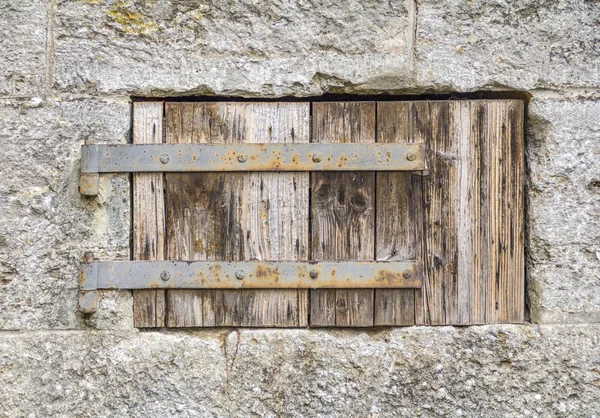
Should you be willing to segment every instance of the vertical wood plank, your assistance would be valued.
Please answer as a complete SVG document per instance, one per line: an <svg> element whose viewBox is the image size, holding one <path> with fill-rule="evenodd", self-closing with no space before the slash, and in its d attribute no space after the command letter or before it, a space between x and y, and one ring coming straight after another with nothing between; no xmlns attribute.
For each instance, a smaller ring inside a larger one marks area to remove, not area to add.
<svg viewBox="0 0 600 418"><path fill-rule="evenodd" d="M476 247L474 249L478 254L475 265L476 273L474 280L473 309L470 324L484 324L489 313L487 308L490 301L489 291L493 280L490 276L493 254L491 246L492 235L495 231L491 231L490 196L493 183L490 162L491 153L490 149L488 103L484 101L472 101L471 106L471 139L476 145L474 154L463 157L477 160L477 181L474 199L477 206L477 216L473 217Z"/></svg>
<svg viewBox="0 0 600 418"><path fill-rule="evenodd" d="M485 303L485 308L479 309L479 313L485 312L484 323L522 322L524 313L523 200L523 161L524 157L523 140L523 105L521 101L487 101L486 105L487 147L482 153L481 159L488 168L487 178L489 186L487 199L482 199L482 212L490 215L481 218L480 230L482 231L482 251L489 254L489 263L482 262L482 273L485 278L483 285L484 298L479 299L481 303Z"/></svg>
<svg viewBox="0 0 600 418"><path fill-rule="evenodd" d="M308 258L308 173L196 173L196 174L167 174L168 237L169 257L174 259L255 260L299 260ZM168 103L167 108L167 141L178 143L192 142L203 143L265 143L276 142L299 143L309 141L309 103ZM169 326L307 326L307 290L283 289L271 289L257 290L243 290L185 291L181 290L169 291ZM202 311L202 321L194 315ZM189 297L190 292L196 292L196 297ZM190 309L190 304L199 305Z"/></svg>
<svg viewBox="0 0 600 418"><path fill-rule="evenodd" d="M417 260L422 258L421 240L422 236L422 191L421 176L405 172L377 172L376 177L376 259L392 261ZM381 326L415 325L415 291L411 289L375 289L375 314L374 325ZM378 102L377 107L377 142L413 142L414 138L410 131L411 102Z"/></svg>
<svg viewBox="0 0 600 418"><path fill-rule="evenodd" d="M422 115L429 113L431 130L429 137L428 163L430 175L423 178L424 226L424 260L426 264L426 275L423 289L416 291L416 305L417 323L462 325L507 322L522 322L524 309L523 212L523 105L521 101L482 101L450 102L447 112L440 103L414 105L412 125L413 133L423 131ZM448 125L447 131L441 123Z"/></svg>
<svg viewBox="0 0 600 418"><path fill-rule="evenodd" d="M240 260L239 251L240 242L239 238L238 211L236 196L241 193L241 178L239 173L168 173L166 177L167 199L167 244L168 258L174 260L206 260L210 261L233 260ZM167 324L171 327L205 327L230 324L237 325L226 312L234 310L237 291L230 291L225 299L221 291L211 290L167 290L168 306ZM172 103L165 104L166 116L166 138L168 143L225 143L227 126L223 126L218 104Z"/></svg>
<svg viewBox="0 0 600 418"><path fill-rule="evenodd" d="M309 173L253 172L244 174L241 222L242 228L245 232L243 260L308 260ZM309 121L310 107L309 103L275 104L251 104L254 110L248 114L246 143L308 143L310 139ZM252 290L242 290L244 308L252 314L242 316L242 326L308 326L308 290L274 289Z"/></svg>
<svg viewBox="0 0 600 418"><path fill-rule="evenodd" d="M410 129L414 142L423 142L428 144L427 159L428 176L423 177L422 182L424 228L422 236L424 271L423 288L415 290L416 323L420 325L442 325L446 323L446 302L445 297L446 287L454 285L456 272L456 246L454 217L456 166L455 167L456 153L455 146L449 135L449 102L414 102L411 111Z"/></svg>
<svg viewBox="0 0 600 418"><path fill-rule="evenodd" d="M479 262L481 255L478 249L477 223L479 218L479 202L477 190L479 180L477 151L479 144L471 139L471 103L467 101L455 101L450 103L450 122L451 136L457 144L457 169L455 202L457 259L457 269L456 286L447 291L446 300L448 307L446 320L448 324L467 325L472 322L473 299L475 284L479 278L476 266Z"/></svg>
<svg viewBox="0 0 600 418"><path fill-rule="evenodd" d="M506 292L506 317L502 318L503 322L516 323L524 323L525 301L525 288L524 215L525 211L524 206L525 143L524 138L524 102L520 100L511 100L507 102L506 121L506 143L508 162L503 165L506 170L506 190L509 194L506 199L507 205L504 221L506 257L506 275L507 279Z"/></svg>
<svg viewBox="0 0 600 418"><path fill-rule="evenodd" d="M133 256L135 260L163 260L165 253L165 222L163 173L134 173L133 178ZM140 144L163 143L163 102L135 102L133 108L133 143ZM134 327L164 327L165 307L165 290L134 290Z"/></svg>
<svg viewBox="0 0 600 418"><path fill-rule="evenodd" d="M312 174L311 224L312 234L312 260L372 260L374 256L374 173L356 172L320 172ZM313 103L313 132L312 141L316 143L370 143L375 141L375 103L322 103ZM372 289L346 289L336 290L321 289L311 291L311 326L365 327L373 325L373 315L374 293Z"/></svg>
<svg viewBox="0 0 600 418"><path fill-rule="evenodd" d="M488 231L485 242L487 247L482 248L482 253L488 253L487 268L484 274L485 279L484 286L484 291L486 295L485 308L485 323L497 323L499 314L499 290L501 274L500 267L502 230L500 230L502 213L504 205L501 180L501 165L504 157L501 153L502 141L500 129L503 117L504 103L496 101L486 101L485 105L487 119L485 124L487 128L487 146L482 155L482 160L486 161L488 169L488 190L482 190L482 194L486 194L487 206L487 225L481 225L481 229Z"/></svg>

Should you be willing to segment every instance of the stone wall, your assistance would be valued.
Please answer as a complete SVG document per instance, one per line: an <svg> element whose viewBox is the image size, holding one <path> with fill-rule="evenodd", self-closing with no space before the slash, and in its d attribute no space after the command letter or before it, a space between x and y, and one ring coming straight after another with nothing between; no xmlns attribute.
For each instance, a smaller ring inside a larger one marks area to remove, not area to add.
<svg viewBox="0 0 600 418"><path fill-rule="evenodd" d="M317 1L5 0L0 3L0 362L0 416L416 416L592 416L600 410L600 32L600 3L594 0L546 1L468 0L383 2L373 0ZM86 249L105 259L129 259L130 209L128 175L103 176L99 198L85 199L78 194L79 148L87 136L101 142L126 142L130 135L131 96L162 97L205 95L250 97L315 96L327 93L372 94L466 93L481 91L517 92L529 98L527 120L527 231L528 301L532 324L459 328L421 327L367 331L289 330L137 331L132 325L130 292L103 292L99 312L87 319L77 312L78 263Z"/></svg>

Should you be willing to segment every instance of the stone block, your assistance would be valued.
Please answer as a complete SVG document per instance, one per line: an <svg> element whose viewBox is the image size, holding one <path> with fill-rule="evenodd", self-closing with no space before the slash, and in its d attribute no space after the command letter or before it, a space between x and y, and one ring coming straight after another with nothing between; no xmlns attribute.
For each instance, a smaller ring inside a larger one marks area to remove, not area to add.
<svg viewBox="0 0 600 418"><path fill-rule="evenodd" d="M484 326L467 328L437 327L415 327L376 332L341 331L337 332L290 330L283 331L249 330L240 332L236 355L231 368L229 382L232 416L378 416L382 417L415 416L483 416L594 415L600 406L600 390L597 373L600 362L600 352L596 341L600 336L598 327L536 329L530 326Z"/></svg>
<svg viewBox="0 0 600 418"><path fill-rule="evenodd" d="M93 251L98 258L129 259L130 211L129 175L102 176L102 195L95 199L82 197L78 192L80 148L87 136L99 142L125 142L129 134L130 118L130 106L127 100L49 100L33 99L29 101L5 101L0 104L0 137L2 160L0 167L0 269L0 329L31 329L72 328L84 325L84 318L77 312L79 271L79 263L85 251ZM117 301L109 302L115 295L106 293L104 307L109 310ZM123 319L129 321L128 313L123 312ZM122 299L124 295L119 296L118 303L127 303Z"/></svg>
<svg viewBox="0 0 600 418"><path fill-rule="evenodd" d="M597 116L600 112L600 102L592 100L538 98L535 94L529 106L528 141L528 163L530 174L528 189L529 280L532 319L537 322L600 322L600 158L600 121Z"/></svg>
<svg viewBox="0 0 600 418"><path fill-rule="evenodd" d="M594 416L600 408L600 390L598 374L600 367L599 325L563 326L500 325L462 328L448 327L416 327L373 331L347 330L343 331L278 329L182 332L98 332L74 331L0 332L0 404L6 416L167 416L205 417L294 416L367 416L390 417L435 416Z"/></svg>
<svg viewBox="0 0 600 418"><path fill-rule="evenodd" d="M600 32L598 28L600 12L597 2L581 0L573 1L549 1L531 0L521 1L497 0L420 0L418 7L415 47L416 83L420 89L459 91L470 91L478 89L559 89L573 87L600 87Z"/></svg>
<svg viewBox="0 0 600 418"><path fill-rule="evenodd" d="M93 1L72 1L58 0L56 28L55 85L62 91L97 93L123 93L141 95L210 94L256 96L311 95L338 89L346 91L362 83L379 86L394 84L386 76L408 80L410 48L408 38L410 31L406 2L361 1L353 0L343 2L302 0L283 2L227 1L205 2L197 0L183 2Z"/></svg>
<svg viewBox="0 0 600 418"><path fill-rule="evenodd" d="M25 96L34 95L43 89L46 81L47 61L47 35L49 2L41 0L3 0L0 5L0 95L9 96Z"/></svg>
<svg viewBox="0 0 600 418"><path fill-rule="evenodd" d="M201 338L183 333L150 333L54 332L0 333L0 384L4 388L0 394L0 413L4 416L23 416L38 417L61 416L95 417L104 416L158 416L219 417L227 415L227 381L225 361L221 345L223 340L218 333L204 332Z"/></svg>

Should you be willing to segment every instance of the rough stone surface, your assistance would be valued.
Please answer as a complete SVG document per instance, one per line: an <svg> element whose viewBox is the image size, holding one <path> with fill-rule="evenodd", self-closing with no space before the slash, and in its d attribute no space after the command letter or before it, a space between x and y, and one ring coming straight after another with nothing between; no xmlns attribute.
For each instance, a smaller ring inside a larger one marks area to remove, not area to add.
<svg viewBox="0 0 600 418"><path fill-rule="evenodd" d="M520 1L498 0L451 0L445 1L419 0L415 47L416 83L421 88L443 89L455 91L466 91L483 88L511 88L528 90L536 88L600 87L600 9L597 2L583 0L563 1L530 0Z"/></svg>
<svg viewBox="0 0 600 418"><path fill-rule="evenodd" d="M46 60L48 13L48 2L41 0L3 0L0 4L0 95L28 96L43 89L46 78L47 65Z"/></svg>
<svg viewBox="0 0 600 418"><path fill-rule="evenodd" d="M96 199L83 198L78 191L80 147L87 136L101 142L124 142L129 134L129 104L127 100L46 100L34 98L27 101L7 101L0 104L0 214L0 329L72 328L84 325L77 312L78 278L78 265L85 251L93 251L99 258L128 259L130 222L129 183L127 175L103 176L103 194ZM107 309L130 294L126 292L112 303L109 292L101 305ZM126 309L122 315L132 317Z"/></svg>
<svg viewBox="0 0 600 418"><path fill-rule="evenodd" d="M600 322L600 157L600 102L593 100L561 100L537 99L535 95L529 107L528 154L530 177L528 193L530 247L529 252L529 286L533 320L539 322Z"/></svg>
<svg viewBox="0 0 600 418"><path fill-rule="evenodd" d="M59 1L57 10L55 80L58 88L74 92L120 92L147 94L182 92L202 94L261 95L266 96L319 94L324 90L364 82L370 78L391 75L402 78L408 75L409 48L408 41L408 12L405 2L389 2L352 0L343 2L301 0L285 2L225 1L204 2L195 0L186 2L90 1Z"/></svg>
<svg viewBox="0 0 600 418"><path fill-rule="evenodd" d="M89 416L340 416L599 416L600 402L600 8L597 1L421 0L279 1L2 0L0 7L0 417ZM532 321L546 325L410 328L367 331L295 330L138 331L133 329L131 292L103 292L97 313L86 318L77 312L78 266L83 253L91 249L99 259L130 259L130 189L128 175L103 176L98 199L82 198L77 189L80 147L86 137L99 142L126 142L131 134L131 96L227 95L246 97L307 96L325 93L373 93L464 92L476 90L519 90L532 97L527 113L527 229L528 301Z"/></svg>
<svg viewBox="0 0 600 418"><path fill-rule="evenodd" d="M596 416L600 407L600 328L596 326L508 326L409 328L368 333L356 331L266 330L219 332L133 332L119 333L74 331L58 332L3 333L0 337L0 416L155 416L214 417L339 416L405 417L423 416Z"/></svg>
<svg viewBox="0 0 600 418"><path fill-rule="evenodd" d="M222 348L223 340L218 333L204 332L201 338L183 333L109 333L63 331L57 332L2 333L0 337L0 383L3 389L0 393L0 417L62 417L155 416L218 417L227 415L226 392L227 379L225 359Z"/></svg>

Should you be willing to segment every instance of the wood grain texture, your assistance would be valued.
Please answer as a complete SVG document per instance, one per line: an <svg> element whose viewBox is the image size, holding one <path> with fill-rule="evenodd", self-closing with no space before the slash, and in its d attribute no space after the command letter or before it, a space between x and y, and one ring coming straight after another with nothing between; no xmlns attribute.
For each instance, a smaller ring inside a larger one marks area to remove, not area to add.
<svg viewBox="0 0 600 418"><path fill-rule="evenodd" d="M162 259L165 253L173 260L282 260L309 259L309 209L311 214L311 260L398 260L421 259L424 263L424 286L416 290L311 290L310 317L311 326L434 325L460 325L509 322L519 323L524 321L524 104L518 100L473 101L389 102L375 103L313 103L313 142L423 142L427 144L427 173L311 173L311 206L310 210L308 173L169 173L166 177L167 224L166 228L162 174L134 174L134 259L145 260ZM164 290L134 291L135 326L158 327L166 325L180 327L211 326L306 326L308 321L308 295L306 290L168 290L165 304ZM309 104L305 103L167 103L167 140L174 143L309 142ZM162 142L162 103L134 103L134 143ZM165 227L169 233L165 252Z"/></svg>
<svg viewBox="0 0 600 418"><path fill-rule="evenodd" d="M523 130L523 102L516 100L481 101L425 102L412 104L412 138L421 137L429 144L427 163L430 175L423 177L424 228L423 253L426 273L423 288L416 291L416 324L442 325L447 324L460 325L511 322L522 322L524 313L523 170L524 147Z"/></svg>
<svg viewBox="0 0 600 418"><path fill-rule="evenodd" d="M393 261L418 260L422 258L421 242L423 230L422 193L422 176L408 172L377 172L376 177L376 259ZM390 326L415 325L415 289L375 289L375 315L374 324L378 326ZM413 102L378 102L377 107L377 142L395 142L410 143L415 141L411 129L411 110Z"/></svg>
<svg viewBox="0 0 600 418"><path fill-rule="evenodd" d="M502 165L504 172L503 184L505 206L502 228L504 232L503 252L504 262L503 266L505 273L503 277L504 287L503 294L507 297L503 300L501 321L512 323L523 323L525 311L525 195L525 158L524 121L525 107L523 101L513 100L506 102L506 121L502 128L506 133L506 139L504 139L506 160Z"/></svg>
<svg viewBox="0 0 600 418"><path fill-rule="evenodd" d="M444 286L452 280L449 278L454 270L452 252L455 247L452 243L454 235L445 233L447 227L453 232L453 225L450 221L451 205L449 201L452 175L450 171L452 167L452 153L448 151L449 146L448 137L448 102L411 102L409 106L409 137L411 142L422 142L428 145L426 163L429 175L421 178L422 190L423 232L421 236L422 259L424 263L424 279L422 288L415 290L415 320L418 325L445 324L444 297Z"/></svg>
<svg viewBox="0 0 600 418"><path fill-rule="evenodd" d="M451 136L456 143L456 177L454 177L456 192L453 196L455 203L456 228L457 274L445 296L446 302L448 307L446 320L448 324L465 325L470 324L475 306L473 298L477 291L479 277L477 268L481 255L478 249L479 243L475 234L479 215L479 194L475 192L479 174L477 169L478 165L477 152L479 142L471 138L471 103L467 101L450 102L450 128Z"/></svg>
<svg viewBox="0 0 600 418"><path fill-rule="evenodd" d="M168 256L174 260L308 260L308 207L309 173L219 173L167 174ZM167 141L174 143L262 143L277 142L296 143L309 142L309 103L167 103ZM168 326L282 326L289 327L306 326L308 319L308 290L275 289L255 290L168 290Z"/></svg>
<svg viewBox="0 0 600 418"><path fill-rule="evenodd" d="M138 260L163 260L165 253L165 218L163 173L135 173L133 177L133 259ZM133 109L133 143L140 144L163 143L163 102L135 102ZM134 290L134 327L163 327L165 323L165 290Z"/></svg>
<svg viewBox="0 0 600 418"><path fill-rule="evenodd" d="M311 218L312 241L311 239L312 260L372 260L374 256L374 225L375 175L371 172L322 172L312 173ZM312 143L369 143L375 141L375 103L323 103L313 103ZM311 291L311 326L365 327L373 325L373 313L374 291L370 289L358 289L337 290L321 289Z"/></svg>
<svg viewBox="0 0 600 418"><path fill-rule="evenodd" d="M524 313L524 289L523 174L524 170L523 117L523 103L519 101L489 101L472 103L471 117L477 121L473 130L473 135L480 140L481 146L479 150L479 191L480 224L475 228L482 258L478 264L480 280L478 296L472 301L477 305L470 323L493 323L522 322Z"/></svg>

